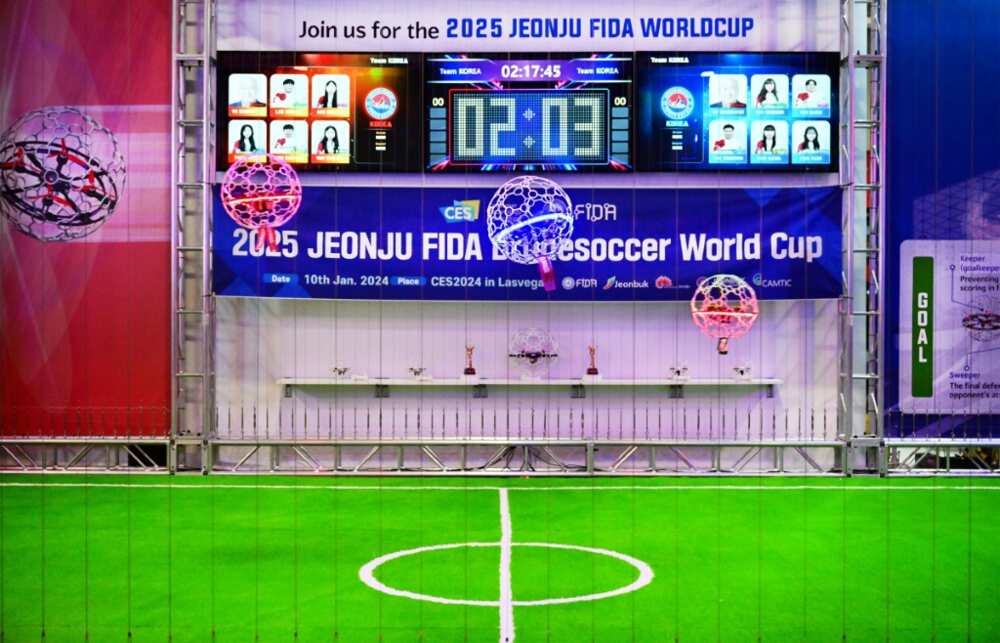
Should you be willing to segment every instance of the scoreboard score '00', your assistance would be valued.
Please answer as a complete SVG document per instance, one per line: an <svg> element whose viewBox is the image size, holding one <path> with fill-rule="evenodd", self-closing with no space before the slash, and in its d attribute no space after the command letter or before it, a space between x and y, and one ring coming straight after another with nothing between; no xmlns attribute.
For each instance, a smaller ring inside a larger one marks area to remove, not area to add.
<svg viewBox="0 0 1000 643"><path fill-rule="evenodd" d="M493 91L471 90L452 90L449 95L449 150L453 164L548 164L605 165L609 162L608 91L603 89L585 89L568 91L541 89L510 89Z"/></svg>

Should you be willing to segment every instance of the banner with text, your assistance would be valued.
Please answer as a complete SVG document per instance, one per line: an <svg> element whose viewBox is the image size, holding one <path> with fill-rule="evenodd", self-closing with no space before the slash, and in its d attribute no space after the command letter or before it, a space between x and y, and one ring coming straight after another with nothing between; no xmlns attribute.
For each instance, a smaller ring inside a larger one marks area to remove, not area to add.
<svg viewBox="0 0 1000 643"><path fill-rule="evenodd" d="M357 51L522 51L629 51L647 49L698 51L839 51L840 1L834 0L678 0L666 4L660 0L637 0L623 5L591 0L480 0L463 3L441 0L402 3L383 0L296 0L217 0L217 46L218 50Z"/></svg>
<svg viewBox="0 0 1000 643"><path fill-rule="evenodd" d="M300 211L277 232L277 246L257 243L257 233L236 225L225 212L216 189L214 232L214 291L223 296L397 300L662 301L689 299L699 278L718 273L737 274L753 284L760 299L837 298L841 293L841 197L839 188L785 189L610 189L566 190L574 204L574 232L553 260L558 286L554 292L545 292L536 266L513 263L494 249L487 234L487 208L493 189L434 188L358 188L306 187Z"/></svg>

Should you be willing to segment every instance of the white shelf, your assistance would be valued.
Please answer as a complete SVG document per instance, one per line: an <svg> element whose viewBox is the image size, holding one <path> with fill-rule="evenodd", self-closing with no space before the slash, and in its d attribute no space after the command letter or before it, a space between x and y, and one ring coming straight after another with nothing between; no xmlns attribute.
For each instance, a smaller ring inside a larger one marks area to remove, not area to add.
<svg viewBox="0 0 1000 643"><path fill-rule="evenodd" d="M664 388L673 397L683 397L684 388L735 388L744 387L765 388L769 397L773 397L775 389L783 381L773 378L759 378L739 379L735 378L647 379L544 379L510 378L502 379L480 378L423 379L409 378L352 378L348 377L308 378L279 378L278 383L283 387L286 397L290 397L293 389L304 388L375 387L376 397L388 397L389 387L424 388L475 388L477 397L486 397L488 387L531 387L554 388L569 387L574 397L585 397L585 388Z"/></svg>

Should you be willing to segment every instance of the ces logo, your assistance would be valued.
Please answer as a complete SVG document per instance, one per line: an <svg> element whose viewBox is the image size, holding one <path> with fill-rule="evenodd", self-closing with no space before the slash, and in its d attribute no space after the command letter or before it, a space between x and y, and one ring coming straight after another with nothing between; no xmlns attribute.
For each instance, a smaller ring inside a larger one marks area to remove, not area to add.
<svg viewBox="0 0 1000 643"><path fill-rule="evenodd" d="M480 200L464 200L460 201L456 200L449 206L441 207L440 210L445 219L448 223L469 222L478 220L479 216Z"/></svg>

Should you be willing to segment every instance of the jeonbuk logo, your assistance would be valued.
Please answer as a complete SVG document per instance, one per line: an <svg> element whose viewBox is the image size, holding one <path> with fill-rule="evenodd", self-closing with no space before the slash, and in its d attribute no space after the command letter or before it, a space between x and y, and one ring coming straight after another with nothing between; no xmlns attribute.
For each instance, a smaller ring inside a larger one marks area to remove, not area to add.
<svg viewBox="0 0 1000 643"><path fill-rule="evenodd" d="M679 120L687 118L693 111L695 106L694 102L694 98L690 91L684 87L678 86L674 86L669 88L662 94L660 104L663 113L669 120Z"/></svg>
<svg viewBox="0 0 1000 643"><path fill-rule="evenodd" d="M469 222L475 221L479 219L480 200L455 200L452 205L441 207L440 211L448 223Z"/></svg>
<svg viewBox="0 0 1000 643"><path fill-rule="evenodd" d="M365 110L372 119L379 120L386 120L392 117L396 112L398 105L398 101L394 92L387 88L383 87L376 87L369 92L366 97L364 102Z"/></svg>

